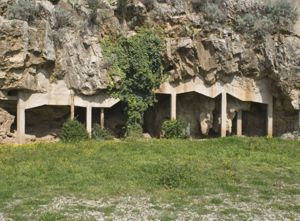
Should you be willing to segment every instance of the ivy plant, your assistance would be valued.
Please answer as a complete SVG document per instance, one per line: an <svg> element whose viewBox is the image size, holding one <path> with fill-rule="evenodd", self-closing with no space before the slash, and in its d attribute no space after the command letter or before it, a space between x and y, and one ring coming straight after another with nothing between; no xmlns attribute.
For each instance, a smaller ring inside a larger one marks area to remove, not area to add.
<svg viewBox="0 0 300 221"><path fill-rule="evenodd" d="M141 131L144 113L148 108L156 102L154 90L158 88L162 80L163 76L162 60L161 55L162 44L159 32L145 28L141 28L136 35L127 38L123 37L115 40L109 39L102 40L102 46L104 54L110 63L110 68L109 72L112 80L112 83L109 90L114 97L118 98L127 104L127 135L130 135L131 130L135 135L137 131Z"/></svg>

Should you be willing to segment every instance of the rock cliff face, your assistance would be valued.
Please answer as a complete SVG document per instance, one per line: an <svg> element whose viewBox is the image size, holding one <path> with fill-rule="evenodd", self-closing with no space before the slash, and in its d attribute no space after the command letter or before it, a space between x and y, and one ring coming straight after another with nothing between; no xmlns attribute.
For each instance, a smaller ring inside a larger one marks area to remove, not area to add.
<svg viewBox="0 0 300 221"><path fill-rule="evenodd" d="M48 1L41 1L36 3L43 17L35 19L34 23L28 24L28 22L14 19L8 21L3 11L0 20L1 35L0 46L0 88L3 90L29 90L35 92L41 92L46 91L48 85L52 82L58 79L64 79L69 87L80 93L88 95L95 94L98 90L105 89L108 82L108 77L106 73L105 65L99 45L98 33L93 34L85 25L83 19L79 15L71 14L72 9L67 8L72 6L65 3L60 6L54 6ZM58 13L66 13L66 15L59 14L62 16L70 16L70 18L55 18L56 7L67 7ZM72 23L67 26L61 25L68 25L64 19L72 19Z"/></svg>
<svg viewBox="0 0 300 221"><path fill-rule="evenodd" d="M172 1L166 0L149 1L145 0L129 0L125 10L125 17L120 16L112 1L101 0L95 9L86 0L80 0L72 6L67 0L53 1L42 0L34 2L38 12L33 21L16 19L10 14L9 7L14 4L15 0L1 0L0 5L0 94L10 94L15 95L18 90L23 90L35 92L45 92L50 83L64 79L68 87L79 94L92 95L106 89L110 81L107 71L108 65L102 54L99 42L103 37L108 36L113 38L123 35L133 35L138 27L145 26L153 26L164 30L165 46L163 53L164 65L169 75L168 81L177 82L197 76L203 77L208 86L219 82L230 83L234 76L242 76L255 79L269 78L272 82L273 94L275 98L275 125L285 124L289 121L296 121L300 100L300 37L295 33L284 30L277 33L269 34L256 43L250 35L237 33L231 24L234 23L239 13L261 8L259 1L251 0L224 0L222 6L225 12L226 22L221 24L207 21L203 13L195 11L191 1L177 0ZM208 134L210 129L214 127L213 117L214 102L208 102L201 114L197 112L184 114L185 118L196 115L199 120L192 127L197 128L204 134ZM239 106L233 103L229 104L229 125L231 125ZM297 123L293 123L277 133L293 130L297 127ZM186 107L186 101L179 101L179 106ZM243 110L251 109L248 104ZM195 105L191 108L197 109Z"/></svg>

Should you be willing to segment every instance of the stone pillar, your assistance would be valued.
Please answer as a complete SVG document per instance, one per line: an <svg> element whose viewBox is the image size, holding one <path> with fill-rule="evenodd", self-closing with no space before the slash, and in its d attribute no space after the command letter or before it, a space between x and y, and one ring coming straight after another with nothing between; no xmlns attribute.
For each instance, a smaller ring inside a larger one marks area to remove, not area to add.
<svg viewBox="0 0 300 221"><path fill-rule="evenodd" d="M75 116L75 106L74 95L71 95L71 99L70 112L70 119L73 120L74 120Z"/></svg>
<svg viewBox="0 0 300 221"><path fill-rule="evenodd" d="M171 96L171 120L176 120L176 115L177 109L176 111L176 106L177 100L176 102L177 97L176 93L172 93Z"/></svg>
<svg viewBox="0 0 300 221"><path fill-rule="evenodd" d="M221 107L221 137L226 137L227 125L227 96L226 92L222 92L222 96L221 100L222 98Z"/></svg>
<svg viewBox="0 0 300 221"><path fill-rule="evenodd" d="M104 112L104 108L101 108L100 119L100 125L103 130L104 128L104 118L105 120Z"/></svg>
<svg viewBox="0 0 300 221"><path fill-rule="evenodd" d="M18 99L17 108L17 142L20 144L24 144L25 142L25 107L25 103L21 94L20 94Z"/></svg>
<svg viewBox="0 0 300 221"><path fill-rule="evenodd" d="M300 129L300 108L299 110L299 115L298 126L299 131Z"/></svg>
<svg viewBox="0 0 300 221"><path fill-rule="evenodd" d="M267 136L271 138L273 135L273 96L270 100L268 105L267 106Z"/></svg>
<svg viewBox="0 0 300 221"><path fill-rule="evenodd" d="M237 136L242 136L242 110L240 110L239 112L238 110L237 117Z"/></svg>
<svg viewBox="0 0 300 221"><path fill-rule="evenodd" d="M86 108L86 129L89 134L90 138L91 137L92 127L92 106L91 108L90 103Z"/></svg>

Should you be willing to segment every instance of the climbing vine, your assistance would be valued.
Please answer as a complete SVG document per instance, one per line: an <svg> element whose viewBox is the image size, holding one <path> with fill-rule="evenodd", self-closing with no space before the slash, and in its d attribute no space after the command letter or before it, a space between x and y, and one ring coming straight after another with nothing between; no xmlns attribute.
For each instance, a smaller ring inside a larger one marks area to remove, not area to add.
<svg viewBox="0 0 300 221"><path fill-rule="evenodd" d="M112 82L109 90L114 97L118 98L127 104L127 129L126 127L127 135L136 134L136 132L142 132L143 117L146 110L156 102L154 91L160 84L163 77L163 72L161 54L162 44L161 39L157 31L143 28L138 31L136 35L127 38L123 37L116 40L106 39L102 41L102 46L104 53L110 64L110 68L109 71Z"/></svg>

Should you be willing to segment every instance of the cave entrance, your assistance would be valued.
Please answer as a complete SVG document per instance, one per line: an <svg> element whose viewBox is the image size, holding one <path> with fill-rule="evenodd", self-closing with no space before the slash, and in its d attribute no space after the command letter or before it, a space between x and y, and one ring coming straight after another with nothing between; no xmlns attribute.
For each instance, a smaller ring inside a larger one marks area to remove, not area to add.
<svg viewBox="0 0 300 221"><path fill-rule="evenodd" d="M37 138L41 138L45 137L49 135L54 138L56 138L59 134L59 132L63 124L67 121L70 116L70 107L68 106L53 106L45 105L43 106L42 106L30 109L26 109L25 114L26 118L25 125L26 134L34 136Z"/></svg>
<svg viewBox="0 0 300 221"><path fill-rule="evenodd" d="M243 135L250 136L265 136L267 133L267 105L258 103L251 102L250 106L250 110L242 112L242 127Z"/></svg>
<svg viewBox="0 0 300 221"><path fill-rule="evenodd" d="M75 119L81 123L86 127L86 114L87 112L85 107L81 107L75 106L75 114L74 112Z"/></svg>
<svg viewBox="0 0 300 221"><path fill-rule="evenodd" d="M161 133L161 127L164 121L169 120L171 116L170 117L171 107L170 108L171 100L171 95L167 94L156 94L156 96L157 102L145 112L144 117L143 132L149 134L153 137L160 137Z"/></svg>
<svg viewBox="0 0 300 221"><path fill-rule="evenodd" d="M15 130L16 132L17 126L17 101L15 100L1 100L0 104L0 108L1 108L9 113L9 114L14 116L15 118L15 119L12 125L11 126L10 132L13 133L14 133Z"/></svg>
<svg viewBox="0 0 300 221"><path fill-rule="evenodd" d="M213 98L210 98L202 94L195 92L190 92L177 95L177 118L185 122L190 133L190 136L194 138L202 138L209 137L210 130L213 126L213 112L215 108L215 102Z"/></svg>
<svg viewBox="0 0 300 221"><path fill-rule="evenodd" d="M126 125L126 114L125 112L126 108L126 104L123 102L119 102L116 104L109 109L105 109L105 128L109 130L113 133L114 136L119 138L124 137L125 133ZM99 116L97 117L95 118L98 123L100 120L99 115L100 117L99 110L95 110L95 114Z"/></svg>

